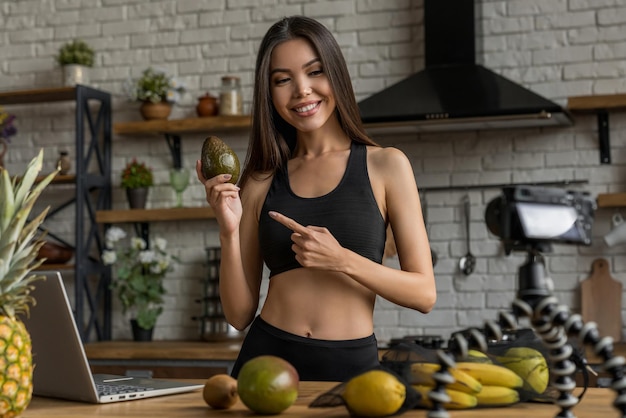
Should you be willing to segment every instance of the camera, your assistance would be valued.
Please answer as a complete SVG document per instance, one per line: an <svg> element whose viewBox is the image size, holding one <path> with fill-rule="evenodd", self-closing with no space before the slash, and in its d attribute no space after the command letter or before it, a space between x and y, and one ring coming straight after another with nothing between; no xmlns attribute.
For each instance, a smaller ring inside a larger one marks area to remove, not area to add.
<svg viewBox="0 0 626 418"><path fill-rule="evenodd" d="M556 188L523 185L503 187L501 195L492 200L487 206L485 216L488 229L502 240L507 255L514 251L523 251L538 250L543 252L551 250L551 243L558 243L576 245L590 245L593 220L596 204L588 192L572 191Z"/></svg>

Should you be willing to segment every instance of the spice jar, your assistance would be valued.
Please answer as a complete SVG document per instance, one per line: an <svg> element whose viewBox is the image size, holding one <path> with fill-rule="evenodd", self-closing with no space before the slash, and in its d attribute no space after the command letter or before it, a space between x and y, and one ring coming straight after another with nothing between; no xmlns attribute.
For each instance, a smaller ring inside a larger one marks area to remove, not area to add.
<svg viewBox="0 0 626 418"><path fill-rule="evenodd" d="M71 168L71 162L69 158L68 153L67 151L61 151L56 163L57 167L60 171L59 170L59 174L63 175L68 174Z"/></svg>
<svg viewBox="0 0 626 418"><path fill-rule="evenodd" d="M198 103L196 107L197 116L202 117L212 116L216 115L218 110L217 105L217 99L213 96L208 93L198 98Z"/></svg>
<svg viewBox="0 0 626 418"><path fill-rule="evenodd" d="M243 102L240 84L240 78L235 76L225 76L221 78L222 84L220 93L219 114L222 115L243 115Z"/></svg>

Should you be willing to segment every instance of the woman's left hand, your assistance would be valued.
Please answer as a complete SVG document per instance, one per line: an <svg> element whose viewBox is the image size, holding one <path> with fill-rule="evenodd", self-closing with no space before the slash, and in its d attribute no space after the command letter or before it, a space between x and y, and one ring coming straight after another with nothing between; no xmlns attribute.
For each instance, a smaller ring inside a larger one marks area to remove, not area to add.
<svg viewBox="0 0 626 418"><path fill-rule="evenodd" d="M277 212L270 211L269 216L294 232L291 236L293 242L292 249L294 251L296 260L304 267L337 271L341 271L340 265L342 249L343 249L335 238L326 227L314 226L304 226L292 219Z"/></svg>

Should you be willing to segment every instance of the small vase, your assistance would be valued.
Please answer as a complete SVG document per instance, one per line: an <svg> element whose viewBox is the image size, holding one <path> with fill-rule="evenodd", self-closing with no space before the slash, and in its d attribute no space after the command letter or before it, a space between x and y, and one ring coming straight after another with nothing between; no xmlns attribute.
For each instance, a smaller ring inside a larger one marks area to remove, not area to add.
<svg viewBox="0 0 626 418"><path fill-rule="evenodd" d="M146 207L146 204L148 192L149 189L146 187L141 188L127 188L126 191L128 201L131 209L142 209Z"/></svg>
<svg viewBox="0 0 626 418"><path fill-rule="evenodd" d="M168 119L172 109L172 105L169 103L164 101L155 103L148 101L143 101L140 108L140 112L144 120L166 120Z"/></svg>
<svg viewBox="0 0 626 418"><path fill-rule="evenodd" d="M75 64L69 64L63 66L63 85L67 87L73 87L77 85L77 84L86 85L89 83L89 69L87 66Z"/></svg>
<svg viewBox="0 0 626 418"><path fill-rule="evenodd" d="M71 162L69 158L68 153L67 151L61 151L59 157L57 161L57 167L60 171L59 172L60 175L64 175L68 174L71 168Z"/></svg>
<svg viewBox="0 0 626 418"><path fill-rule="evenodd" d="M216 96L215 98L208 93L207 94L198 98L198 103L196 107L196 112L199 117L208 117L217 115L218 108Z"/></svg>
<svg viewBox="0 0 626 418"><path fill-rule="evenodd" d="M152 341L154 328L147 329L140 327L136 319L132 319L130 320L133 339L135 341Z"/></svg>

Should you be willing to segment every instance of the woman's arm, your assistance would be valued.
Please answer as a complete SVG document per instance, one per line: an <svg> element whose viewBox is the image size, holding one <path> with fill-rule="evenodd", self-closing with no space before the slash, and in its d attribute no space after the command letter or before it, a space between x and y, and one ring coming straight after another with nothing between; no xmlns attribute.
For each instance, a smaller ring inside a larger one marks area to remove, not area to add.
<svg viewBox="0 0 626 418"><path fill-rule="evenodd" d="M239 188L227 182L227 177L219 176L206 180L202 177L199 161L196 166L198 178L205 186L207 201L214 211L219 227L219 234L221 249L220 274L220 297L224 314L228 322L239 330L245 329L252 321L258 308L262 275L262 261L258 245L258 210L256 210L260 188L258 182L250 181L240 196Z"/></svg>

